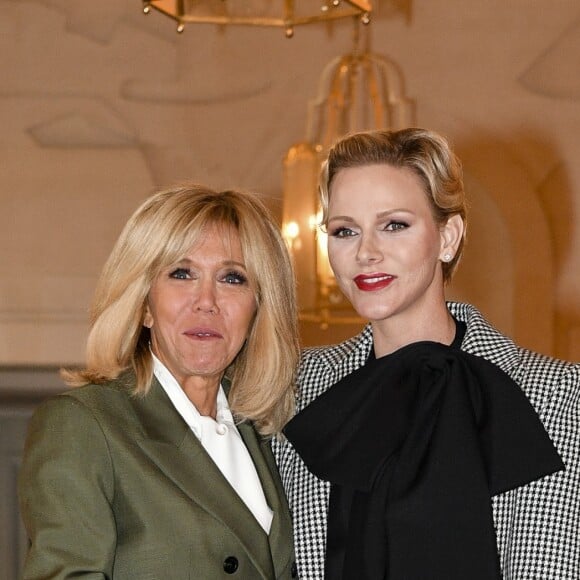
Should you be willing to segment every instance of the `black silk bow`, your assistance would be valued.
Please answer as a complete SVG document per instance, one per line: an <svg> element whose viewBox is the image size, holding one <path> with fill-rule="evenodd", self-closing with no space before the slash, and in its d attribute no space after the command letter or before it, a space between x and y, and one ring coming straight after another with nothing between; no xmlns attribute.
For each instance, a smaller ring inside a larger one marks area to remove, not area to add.
<svg viewBox="0 0 580 580"><path fill-rule="evenodd" d="M388 356L371 361L330 388L289 422L283 431L313 474L331 483L326 571L327 580L430 580L494 580L501 578L490 502L491 496L521 486L564 467L540 420L518 385L496 366L483 359L437 343L425 342L411 344Z"/></svg>

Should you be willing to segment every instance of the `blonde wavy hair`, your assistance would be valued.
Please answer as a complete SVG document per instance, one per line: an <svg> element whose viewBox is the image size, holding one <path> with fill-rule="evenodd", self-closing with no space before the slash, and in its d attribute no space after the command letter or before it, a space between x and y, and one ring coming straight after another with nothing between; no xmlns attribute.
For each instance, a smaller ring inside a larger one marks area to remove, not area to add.
<svg viewBox="0 0 580 580"><path fill-rule="evenodd" d="M397 131L378 130L355 133L345 136L331 147L321 170L319 188L322 210L322 227L328 224L328 207L333 179L341 169L366 165L387 164L396 167L408 169L418 176L422 183L435 220L440 226L444 225L451 216L460 215L465 225L463 235L454 258L449 262L442 262L443 281L448 282L455 271L464 250L467 221L467 207L463 181L462 167L460 161L451 149L446 139L433 131L417 128L409 128Z"/></svg>
<svg viewBox="0 0 580 580"><path fill-rule="evenodd" d="M299 353L295 280L292 264L278 226L264 205L255 194L232 191L216 192L202 185L188 184L155 194L144 202L128 220L103 269L94 295L86 353L86 368L77 371L62 369L61 374L70 386L79 386L90 383L100 384L126 375L126 386L135 395L145 395L150 387L153 374L153 363L149 348L150 332L143 324L146 302L152 284L161 271L183 258L209 227L215 225L232 227L238 232L251 287L255 294L257 309L246 343L225 374L232 384L228 396L232 411L239 420L251 420L262 435L277 434L293 414L295 374Z"/></svg>

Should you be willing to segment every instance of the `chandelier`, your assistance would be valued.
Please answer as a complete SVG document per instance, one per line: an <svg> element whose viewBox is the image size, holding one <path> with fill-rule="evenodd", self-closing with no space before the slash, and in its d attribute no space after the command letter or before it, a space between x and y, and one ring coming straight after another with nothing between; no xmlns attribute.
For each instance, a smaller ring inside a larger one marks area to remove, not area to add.
<svg viewBox="0 0 580 580"><path fill-rule="evenodd" d="M405 96L402 73L397 65L386 57L370 52L367 45L362 51L359 47L359 26L355 24L354 49L351 53L335 58L325 67L321 76L318 96L309 104L306 140L290 147L284 159L282 233L293 256L296 270L301 321L318 323L323 330L332 324L356 324L364 322L354 311L339 289L329 264L326 247L326 235L319 227L321 213L317 195L318 178L325 152L339 138L351 132L374 129L399 129L414 125L414 102Z"/></svg>
<svg viewBox="0 0 580 580"><path fill-rule="evenodd" d="M372 7L370 0L143 0L143 11L147 14L154 9L177 21L177 31L182 33L187 23L199 23L223 25L232 24L283 28L288 39L293 36L295 26L339 19L347 17L357 17L365 24L369 24Z"/></svg>

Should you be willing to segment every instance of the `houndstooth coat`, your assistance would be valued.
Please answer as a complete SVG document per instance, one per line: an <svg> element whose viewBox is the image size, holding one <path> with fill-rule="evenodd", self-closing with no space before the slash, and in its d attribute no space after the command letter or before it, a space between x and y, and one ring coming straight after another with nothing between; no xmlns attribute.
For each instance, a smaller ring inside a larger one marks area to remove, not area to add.
<svg viewBox="0 0 580 580"><path fill-rule="evenodd" d="M472 305L450 302L448 306L453 316L466 323L467 329L461 348L465 351L484 358L498 365L520 385L535 408L566 466L565 470L492 498L500 562L505 580L580 580L580 365L556 360L518 347L512 341L495 330ZM300 579L317 580L324 578L324 559L329 485L312 475L287 441L274 440L273 447L294 520L295 548ZM372 347L372 332L369 324L358 336L334 346L308 349L304 351L299 374L299 394L297 406L299 411L339 380L364 364Z"/></svg>

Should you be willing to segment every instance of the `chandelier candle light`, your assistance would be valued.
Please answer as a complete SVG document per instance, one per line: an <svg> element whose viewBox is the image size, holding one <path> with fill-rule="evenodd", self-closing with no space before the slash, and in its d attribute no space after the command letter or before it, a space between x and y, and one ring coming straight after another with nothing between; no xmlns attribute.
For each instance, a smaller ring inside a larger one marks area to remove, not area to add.
<svg viewBox="0 0 580 580"><path fill-rule="evenodd" d="M294 259L297 275L301 321L317 323L324 329L333 324L358 324L362 322L339 290L328 261L325 232L320 230L320 212L317 193L318 177L325 153L336 140L350 132L374 129L400 129L414 124L414 102L405 96L403 78L399 68L393 61L369 51L367 47L359 51L359 25L355 23L354 52L333 59L323 70L318 97L309 105L306 140L291 147L284 158L283 189L283 218L282 231Z"/></svg>

